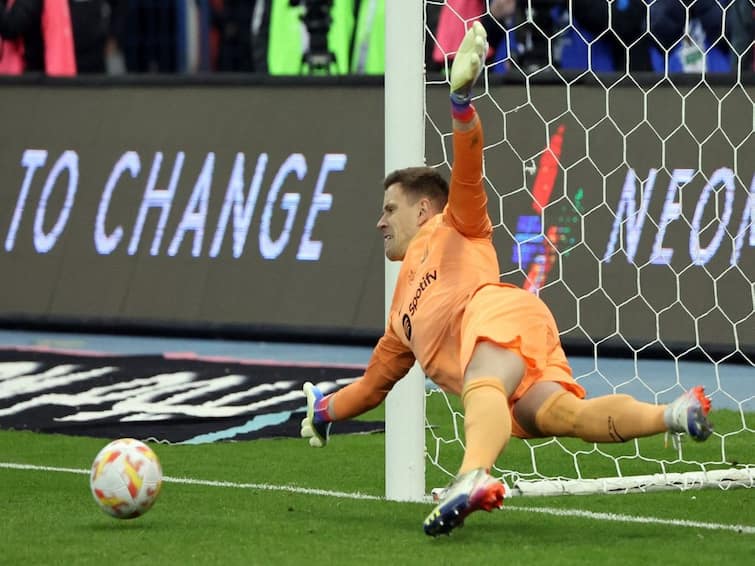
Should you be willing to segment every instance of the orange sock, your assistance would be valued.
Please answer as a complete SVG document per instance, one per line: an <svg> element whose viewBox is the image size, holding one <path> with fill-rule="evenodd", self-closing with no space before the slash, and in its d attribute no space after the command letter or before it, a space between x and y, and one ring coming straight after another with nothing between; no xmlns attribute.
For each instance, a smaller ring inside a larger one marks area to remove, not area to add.
<svg viewBox="0 0 755 566"><path fill-rule="evenodd" d="M465 385L462 394L465 417L464 425L466 448L459 474L478 468L490 469L506 445L511 435L512 425L506 392L499 379L486 377L472 380Z"/></svg>
<svg viewBox="0 0 755 566"><path fill-rule="evenodd" d="M571 393L565 391L555 393L545 401L538 411L535 420L539 431L545 435L577 437L590 442L623 442L635 438L653 435L668 430L664 420L664 406L640 402L628 395L618 394L599 397L587 400L579 399Z"/></svg>

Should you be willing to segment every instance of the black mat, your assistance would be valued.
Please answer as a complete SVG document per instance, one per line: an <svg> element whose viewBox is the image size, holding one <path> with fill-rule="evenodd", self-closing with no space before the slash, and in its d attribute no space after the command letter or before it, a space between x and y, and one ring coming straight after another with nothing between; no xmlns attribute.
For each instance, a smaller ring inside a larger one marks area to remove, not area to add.
<svg viewBox="0 0 755 566"><path fill-rule="evenodd" d="M0 349L0 428L109 438L128 437L195 444L216 441L299 436L299 424L305 413L305 399L300 389L305 381L321 383L323 388L335 389L362 374L362 368L327 367L261 362L245 362L156 355L138 356L121 356L52 352L35 350ZM378 432L384 430L384 422L345 421L335 423L331 432L335 434Z"/></svg>

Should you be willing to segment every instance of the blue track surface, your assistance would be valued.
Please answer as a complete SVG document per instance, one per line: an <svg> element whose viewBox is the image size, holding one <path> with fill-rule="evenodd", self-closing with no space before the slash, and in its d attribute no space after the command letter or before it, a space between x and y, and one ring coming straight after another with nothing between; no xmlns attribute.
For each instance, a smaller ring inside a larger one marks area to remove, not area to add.
<svg viewBox="0 0 755 566"><path fill-rule="evenodd" d="M668 361L650 360L635 361L627 359L572 357L570 361L575 375L591 397L614 392L630 394L643 401L656 401L653 391L659 393L657 402L669 402L681 392L680 386L662 392L677 382L685 389L701 383L712 396L714 408L741 408L745 411L755 411L755 370L752 366L739 364L716 364L701 362L681 362L677 364ZM32 346L64 350L80 350L118 354L157 354L169 352L191 352L201 356L221 356L230 358L332 364L366 365L371 352L369 347L196 339L13 331L0 330L0 347Z"/></svg>

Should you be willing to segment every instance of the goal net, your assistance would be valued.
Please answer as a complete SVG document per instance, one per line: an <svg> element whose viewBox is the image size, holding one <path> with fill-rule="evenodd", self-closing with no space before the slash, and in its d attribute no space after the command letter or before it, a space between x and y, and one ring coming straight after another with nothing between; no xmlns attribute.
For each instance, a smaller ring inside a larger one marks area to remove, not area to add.
<svg viewBox="0 0 755 566"><path fill-rule="evenodd" d="M513 494L616 492L676 487L753 485L755 399L755 178L754 87L751 34L744 44L741 35L748 22L752 34L752 2L729 2L713 20L697 13L694 2L683 2L673 16L656 9L655 2L616 2L545 1L495 2L450 0L425 2L425 161L447 174L452 162L447 76L456 45L470 23L481 18L491 38L490 56L474 102L485 128L484 170L502 279L538 293L554 312L575 376L591 396L624 392L644 401L665 404L693 385L703 384L713 401L715 433L705 444L654 437L617 444L594 444L572 439L512 440L495 469ZM463 417L458 399L447 397L427 381L426 434L427 488L446 484L457 469L463 453Z"/></svg>

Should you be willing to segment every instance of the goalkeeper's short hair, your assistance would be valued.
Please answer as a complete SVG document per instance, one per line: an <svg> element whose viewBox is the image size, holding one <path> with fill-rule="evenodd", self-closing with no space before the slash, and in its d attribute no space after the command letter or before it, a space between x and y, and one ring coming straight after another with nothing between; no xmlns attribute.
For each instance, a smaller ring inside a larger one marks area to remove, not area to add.
<svg viewBox="0 0 755 566"><path fill-rule="evenodd" d="M442 210L448 201L449 187L448 183L436 169L424 166L410 167L396 170L388 174L385 178L383 184L385 191L393 184L399 183L408 196L413 200L423 197L426 197L437 206L438 210Z"/></svg>

